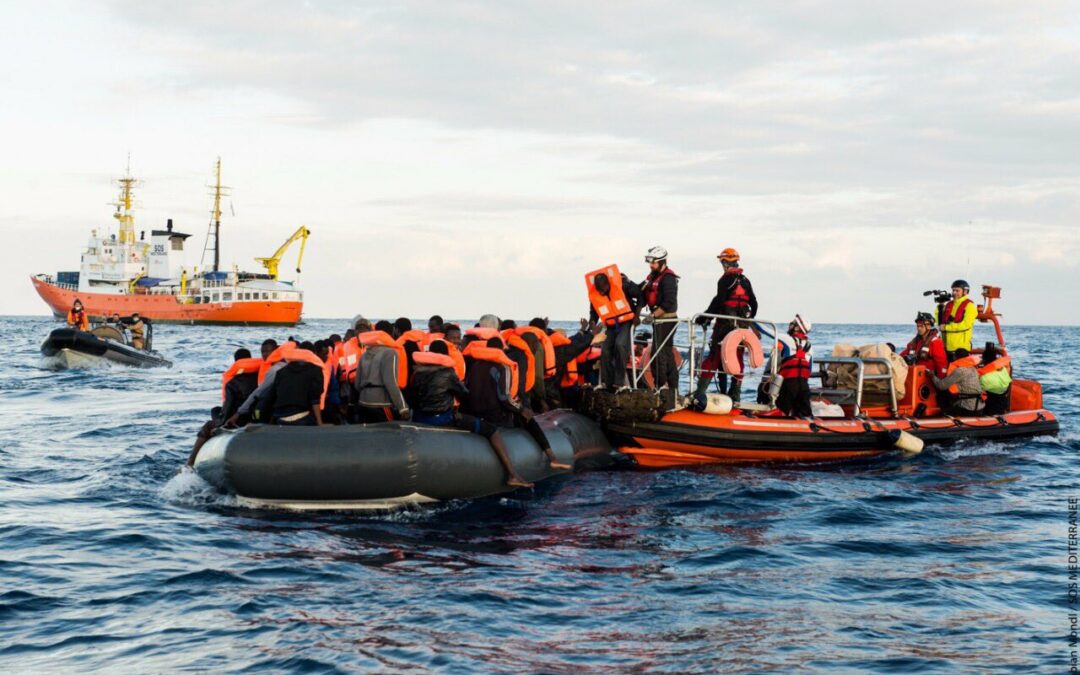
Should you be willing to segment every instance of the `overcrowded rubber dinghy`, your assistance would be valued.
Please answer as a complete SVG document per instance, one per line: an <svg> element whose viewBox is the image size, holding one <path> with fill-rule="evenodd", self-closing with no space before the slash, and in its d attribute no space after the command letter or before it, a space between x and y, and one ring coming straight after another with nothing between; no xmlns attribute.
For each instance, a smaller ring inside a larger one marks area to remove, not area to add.
<svg viewBox="0 0 1080 675"><path fill-rule="evenodd" d="M158 367L171 367L172 363L151 349L152 324L147 321L146 348L140 349L134 347L122 331L112 325L100 325L88 331L78 330L74 328L61 328L53 330L40 347L42 355L55 365L64 368L78 368L99 366L111 363L145 368Z"/></svg>
<svg viewBox="0 0 1080 675"><path fill-rule="evenodd" d="M235 495L242 506L313 510L386 510L457 499L470 499L509 492L506 476L487 439L475 433L406 422L389 422L376 424L310 427L294 427L254 424L235 431L222 431L205 442L195 462L194 471L220 491ZM535 416L559 461L578 468L607 466L615 460L612 448L596 423L576 413L560 410ZM507 429L502 431L512 462L522 476L533 483L571 472L552 469L544 453L525 429Z"/></svg>
<svg viewBox="0 0 1080 675"><path fill-rule="evenodd" d="M613 443L641 467L654 468L720 463L775 462L821 462L867 458L900 451L920 452L924 444L949 444L960 440L991 441L1058 434L1059 423L1055 415L1043 407L1042 386L1036 381L1010 377L1011 384L1002 398L1002 409L991 414L949 415L927 368L921 365L909 366L885 344L855 349L838 346L833 355L812 358L817 371L809 375L822 385L811 388L813 416L779 416L774 395L772 402L741 403L721 394L710 394L704 411L684 408L671 411L658 392L638 390L593 393L586 397L583 412L601 421ZM727 372L740 372L741 359L735 359L736 350L743 350L753 368L763 365L762 347L756 336L760 331L777 335L776 323L755 319L699 314L686 321L691 341L689 348L691 387L700 371L694 367L701 347L695 343L695 322L702 316L734 321L749 328L732 332L730 344L724 345ZM986 346L996 356L991 363L979 367L982 349L972 349L972 356L949 365L950 372L958 366L977 367L980 375L1002 369L1015 375L998 318L992 308L992 300L1000 296L1000 288L983 286L984 304L978 307L978 321L994 323L998 342ZM766 378L777 376L778 341L767 366Z"/></svg>

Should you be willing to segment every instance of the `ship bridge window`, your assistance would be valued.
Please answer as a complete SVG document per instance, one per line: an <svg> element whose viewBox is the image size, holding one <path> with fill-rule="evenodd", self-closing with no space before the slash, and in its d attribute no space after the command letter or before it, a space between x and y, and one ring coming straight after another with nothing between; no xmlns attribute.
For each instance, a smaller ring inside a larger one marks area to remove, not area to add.
<svg viewBox="0 0 1080 675"><path fill-rule="evenodd" d="M222 295L222 300L226 302L228 302L232 301L233 297L233 293L231 292L224 292Z"/></svg>

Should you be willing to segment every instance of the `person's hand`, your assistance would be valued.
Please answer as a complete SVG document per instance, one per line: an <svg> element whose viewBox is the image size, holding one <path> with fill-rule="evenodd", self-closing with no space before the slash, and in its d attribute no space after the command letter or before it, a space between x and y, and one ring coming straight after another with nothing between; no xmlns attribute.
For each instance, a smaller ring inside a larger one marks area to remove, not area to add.
<svg viewBox="0 0 1080 675"><path fill-rule="evenodd" d="M602 324L596 324L591 328L591 332L594 336L598 335L604 331L604 328Z"/></svg>
<svg viewBox="0 0 1080 675"><path fill-rule="evenodd" d="M237 428L239 421L240 417L240 413L234 413L231 417L227 419L223 425L224 428L231 429Z"/></svg>
<svg viewBox="0 0 1080 675"><path fill-rule="evenodd" d="M580 322L580 331L583 332L587 331L589 328L589 323L587 319L581 317Z"/></svg>
<svg viewBox="0 0 1080 675"><path fill-rule="evenodd" d="M530 422L534 418L534 414L532 410L528 408L522 408L521 415L526 422Z"/></svg>

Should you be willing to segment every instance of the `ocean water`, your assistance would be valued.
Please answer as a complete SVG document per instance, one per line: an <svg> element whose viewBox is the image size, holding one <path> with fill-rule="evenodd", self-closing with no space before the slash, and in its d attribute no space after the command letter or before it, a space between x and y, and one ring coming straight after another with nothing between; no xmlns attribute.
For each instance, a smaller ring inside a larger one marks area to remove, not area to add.
<svg viewBox="0 0 1080 675"><path fill-rule="evenodd" d="M615 471L583 474L544 485L518 499L495 498L381 516L243 510L191 475L176 476L196 432L219 395L219 376L237 345L255 347L265 336L319 337L343 328L344 321L316 320L293 330L159 326L156 346L177 364L170 370L140 371L126 368L57 372L44 368L37 347L55 323L45 319L0 318L9 346L0 356L0 664L8 671L233 672L440 671L459 672L713 671L1067 672L1070 666L1068 572L1068 499L1080 497L1077 328L1013 327L1006 332L1019 375L1043 381L1047 406L1062 417L1060 437L932 449L913 459L824 467L725 467L657 472ZM818 326L813 337L819 349L836 342L907 341L910 326Z"/></svg>

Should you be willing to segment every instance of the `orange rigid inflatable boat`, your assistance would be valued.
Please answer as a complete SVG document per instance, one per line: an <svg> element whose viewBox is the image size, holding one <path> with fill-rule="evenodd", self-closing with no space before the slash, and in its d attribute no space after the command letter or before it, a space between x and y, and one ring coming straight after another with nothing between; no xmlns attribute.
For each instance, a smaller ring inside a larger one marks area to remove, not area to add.
<svg viewBox="0 0 1080 675"><path fill-rule="evenodd" d="M830 368L847 367L855 374L856 385L847 390L823 387L811 390L815 399L831 408L832 417L779 417L774 407L766 404L737 404L728 411L724 405L713 414L686 409L669 412L656 421L608 420L603 427L621 451L645 469L720 463L781 462L822 462L868 458L898 451L898 439L904 431L909 451L913 435L918 452L923 444L947 444L960 440L991 441L1058 434L1058 417L1043 407L1041 384L1032 380L1013 379L1008 397L1008 410L999 415L955 416L943 414L930 373L924 366L909 366L901 398L897 399L890 359L849 357L814 357L816 377L827 378ZM991 307L992 299L1000 296L999 288L983 287L985 304L979 307L978 320L996 325L998 353L1007 355L1000 324ZM690 328L691 386L696 373L693 368L698 349L693 328L697 316L687 320ZM775 336L776 324L759 320L736 319L747 324L771 327ZM879 386L871 393L866 390L877 380L884 381L886 392ZM770 359L773 374L776 368L775 359Z"/></svg>

